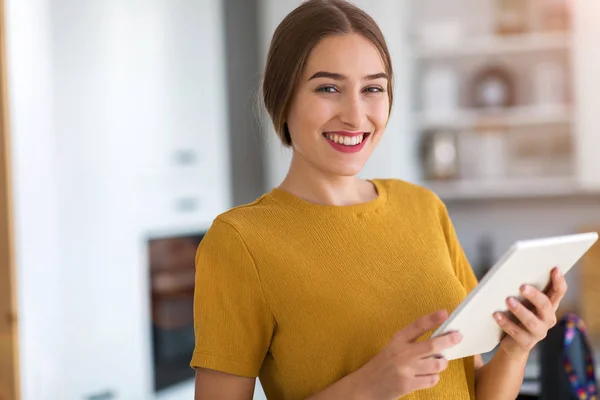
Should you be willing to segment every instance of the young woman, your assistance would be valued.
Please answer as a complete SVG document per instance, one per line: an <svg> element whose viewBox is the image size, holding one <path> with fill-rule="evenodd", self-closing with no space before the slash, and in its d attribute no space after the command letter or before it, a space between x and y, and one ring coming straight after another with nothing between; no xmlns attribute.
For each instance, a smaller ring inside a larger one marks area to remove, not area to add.
<svg viewBox="0 0 600 400"><path fill-rule="evenodd" d="M459 243L444 204L430 190L399 180L384 179L364 180L356 177L383 136L392 104L392 66L384 38L376 23L364 12L344 0L308 0L291 12L276 29L269 51L263 83L263 99L281 142L294 152L287 176L280 185L251 203L218 215L199 247L196 259L197 272L195 302L196 348L190 365L196 369L196 400L251 400L257 375L269 399L449 399L515 399L519 390L528 353L555 323L555 311L567 288L563 277L555 273L549 295L530 289L524 294L536 307L535 313L509 300L510 309L522 324L517 325L505 317L497 320L507 334L494 358L484 366L479 356L449 362L432 356L462 340L458 333L431 339L430 334L465 297L477 282Z"/></svg>

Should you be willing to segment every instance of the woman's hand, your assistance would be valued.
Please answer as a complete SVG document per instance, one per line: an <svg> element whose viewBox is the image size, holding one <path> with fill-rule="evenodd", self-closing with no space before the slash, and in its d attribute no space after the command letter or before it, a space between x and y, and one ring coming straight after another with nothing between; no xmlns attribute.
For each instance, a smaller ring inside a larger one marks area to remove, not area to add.
<svg viewBox="0 0 600 400"><path fill-rule="evenodd" d="M354 373L356 381L356 393L367 399L396 399L414 391L435 386L439 380L439 373L446 369L448 365L448 360L434 357L443 351L456 345L462 340L462 335L456 332L422 341L416 342L424 333L437 327L448 317L447 312L441 311L421 318L402 330L396 333L388 345L377 355L361 368Z"/></svg>
<svg viewBox="0 0 600 400"><path fill-rule="evenodd" d="M524 298L528 300L535 308L531 311L515 298L507 298L507 304L510 311L518 320L520 325L501 313L495 313L494 317L499 325L507 335L501 342L500 348L511 356L522 358L527 356L535 345L546 337L548 330L556 324L556 311L567 290L566 280L558 268L554 268L551 274L551 286L547 295L528 285L524 285L520 288Z"/></svg>

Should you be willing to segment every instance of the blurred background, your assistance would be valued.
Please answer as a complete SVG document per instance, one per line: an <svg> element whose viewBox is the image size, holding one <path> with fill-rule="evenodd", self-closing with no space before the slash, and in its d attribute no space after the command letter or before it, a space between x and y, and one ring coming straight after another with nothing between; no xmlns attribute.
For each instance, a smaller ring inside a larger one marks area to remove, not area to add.
<svg viewBox="0 0 600 400"><path fill-rule="evenodd" d="M193 371L188 366L194 344L192 306L195 249L216 215L236 205L250 202L279 183L286 173L290 152L282 149L260 107L257 95L266 53L274 28L300 0L1 0L0 4L2 53L0 171L0 399L173 400L193 398ZM398 178L430 187L446 202L460 239L477 275L481 277L515 240L600 230L600 119L596 113L600 100L599 1L591 0L355 0L381 24L396 67L395 104L385 137L361 176ZM584 318L592 335L600 335L600 253L596 247L568 276L571 288L560 312L575 311ZM539 365L532 356L522 393L534 396L539 392ZM255 399L265 398L258 383Z"/></svg>

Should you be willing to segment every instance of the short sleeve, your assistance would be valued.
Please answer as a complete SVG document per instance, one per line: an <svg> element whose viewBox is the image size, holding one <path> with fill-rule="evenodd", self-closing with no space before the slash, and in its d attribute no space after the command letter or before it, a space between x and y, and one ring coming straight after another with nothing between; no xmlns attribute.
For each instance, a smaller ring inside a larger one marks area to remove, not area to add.
<svg viewBox="0 0 600 400"><path fill-rule="evenodd" d="M266 354L269 348L275 327L275 321L266 301L257 270L250 253L238 232L227 222L216 219L200 243L196 255L196 272L194 298L194 313L195 347L190 365L194 368L203 367L240 376L257 377Z"/></svg>
<svg viewBox="0 0 600 400"><path fill-rule="evenodd" d="M445 205L438 197L440 219L442 227L448 247L454 269L457 277L465 289L468 294L477 286L478 282L470 264L459 241L452 222Z"/></svg>

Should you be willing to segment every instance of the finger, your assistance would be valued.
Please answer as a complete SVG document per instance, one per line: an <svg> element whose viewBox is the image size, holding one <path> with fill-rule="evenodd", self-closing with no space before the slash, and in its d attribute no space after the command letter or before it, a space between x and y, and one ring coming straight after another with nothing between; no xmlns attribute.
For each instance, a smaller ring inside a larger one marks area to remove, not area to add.
<svg viewBox="0 0 600 400"><path fill-rule="evenodd" d="M527 309L524 305L515 298L511 297L507 299L507 304L511 312L518 320L529 333L535 337L539 337L544 336L547 329L544 322L535 314L531 310Z"/></svg>
<svg viewBox="0 0 600 400"><path fill-rule="evenodd" d="M428 331L437 327L448 318L448 313L444 310L424 316L418 319L410 325L398 332L397 335L403 342L412 342L416 340Z"/></svg>
<svg viewBox="0 0 600 400"><path fill-rule="evenodd" d="M411 354L414 356L421 358L425 358L439 355L444 350L452 347L459 343L462 339L462 335L458 332L450 332L450 333L423 341L414 345Z"/></svg>
<svg viewBox="0 0 600 400"><path fill-rule="evenodd" d="M506 334L512 337L522 348L527 349L531 349L535 345L536 341L532 335L528 331L521 327L501 313L495 313L494 316L498 324Z"/></svg>
<svg viewBox="0 0 600 400"><path fill-rule="evenodd" d="M524 297L531 302L531 304L536 308L537 318L544 322L546 329L552 326L556 323L556 311L549 297L535 288L529 285L523 285L521 289Z"/></svg>
<svg viewBox="0 0 600 400"><path fill-rule="evenodd" d="M567 291L568 287L566 280L564 276L558 268L555 268L552 272L551 276L552 278L552 284L548 294L550 300L555 311L557 310L560 303Z"/></svg>
<svg viewBox="0 0 600 400"><path fill-rule="evenodd" d="M426 359L419 360L415 363L414 370L416 376L425 376L429 375L438 374L445 370L448 365L448 360L444 358L430 358Z"/></svg>
<svg viewBox="0 0 600 400"><path fill-rule="evenodd" d="M439 381L439 375L431 375L413 378L411 386L412 391L431 388L435 386Z"/></svg>

